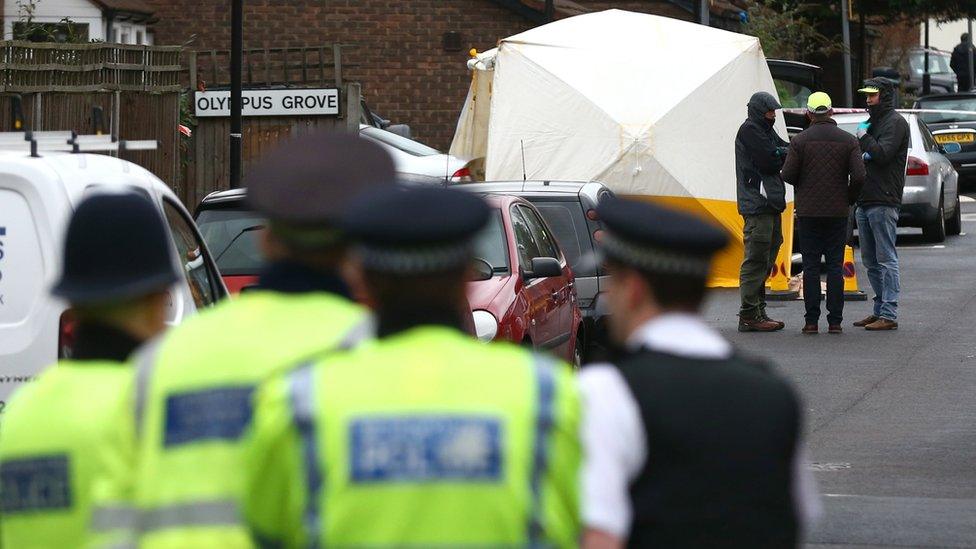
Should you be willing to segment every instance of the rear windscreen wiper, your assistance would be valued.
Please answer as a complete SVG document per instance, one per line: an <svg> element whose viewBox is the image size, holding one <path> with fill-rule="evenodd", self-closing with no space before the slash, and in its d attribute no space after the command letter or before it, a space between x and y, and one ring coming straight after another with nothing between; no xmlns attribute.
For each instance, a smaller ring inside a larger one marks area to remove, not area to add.
<svg viewBox="0 0 976 549"><path fill-rule="evenodd" d="M222 250L219 254L217 254L214 260L216 262L231 248L236 241L246 233L253 231L260 230L264 229L266 225L260 224L246 227L238 232Z"/></svg>

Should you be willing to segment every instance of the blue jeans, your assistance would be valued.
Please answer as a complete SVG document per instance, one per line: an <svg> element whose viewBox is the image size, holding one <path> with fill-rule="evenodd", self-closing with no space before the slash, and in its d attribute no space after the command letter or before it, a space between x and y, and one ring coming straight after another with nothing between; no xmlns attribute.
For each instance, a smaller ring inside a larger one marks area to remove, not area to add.
<svg viewBox="0 0 976 549"><path fill-rule="evenodd" d="M895 206L871 205L858 207L856 214L862 261L867 270L868 278L874 294L874 316L893 321L897 320L897 309L900 290L898 259L896 247L896 230L900 210Z"/></svg>

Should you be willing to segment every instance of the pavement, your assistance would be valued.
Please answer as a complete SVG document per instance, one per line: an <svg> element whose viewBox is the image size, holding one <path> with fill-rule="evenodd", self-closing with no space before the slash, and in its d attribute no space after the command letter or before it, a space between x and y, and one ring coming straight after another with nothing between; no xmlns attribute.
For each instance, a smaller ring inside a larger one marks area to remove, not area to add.
<svg viewBox="0 0 976 549"><path fill-rule="evenodd" d="M711 296L705 310L706 319L740 349L772 359L797 388L805 402L807 445L824 504L823 518L806 534L806 547L819 549L894 547L957 548L976 546L976 304L976 194L970 193L963 203L963 234L938 245L923 242L919 230L900 229L898 239L901 279L898 331L870 333L850 325L871 313L871 302L846 302L843 335L827 335L824 311L819 335L802 335L803 301L769 302L769 315L788 324L782 333L737 333L738 290L717 290ZM872 295L862 266L857 265L860 288Z"/></svg>

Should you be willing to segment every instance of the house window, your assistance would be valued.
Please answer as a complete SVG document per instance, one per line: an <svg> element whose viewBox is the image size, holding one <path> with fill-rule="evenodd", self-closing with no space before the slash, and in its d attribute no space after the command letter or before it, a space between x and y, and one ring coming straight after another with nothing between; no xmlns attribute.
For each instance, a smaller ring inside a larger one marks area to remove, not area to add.
<svg viewBox="0 0 976 549"><path fill-rule="evenodd" d="M22 22L15 22L13 26L13 36L15 40L24 40L34 42L43 42L76 43L89 41L89 25L85 23L39 23L33 22L29 24Z"/></svg>
<svg viewBox="0 0 976 549"><path fill-rule="evenodd" d="M136 39L135 43L138 45L145 45L144 35L144 31L142 30L137 30L135 34L136 34Z"/></svg>

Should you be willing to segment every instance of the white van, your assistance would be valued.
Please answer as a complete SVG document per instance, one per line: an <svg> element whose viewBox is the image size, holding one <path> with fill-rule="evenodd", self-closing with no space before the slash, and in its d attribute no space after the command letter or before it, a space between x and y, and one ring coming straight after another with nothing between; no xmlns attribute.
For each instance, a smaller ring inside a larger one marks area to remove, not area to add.
<svg viewBox="0 0 976 549"><path fill-rule="evenodd" d="M125 186L147 194L159 207L166 221L186 278L171 290L169 322L177 323L200 308L210 306L228 294L216 267L190 215L170 188L150 172L130 162L104 155L54 152L33 157L22 151L0 151L0 412L12 391L19 385L32 380L44 367L69 354L74 322L65 302L51 297L49 290L61 272L63 238L71 214L87 193Z"/></svg>

